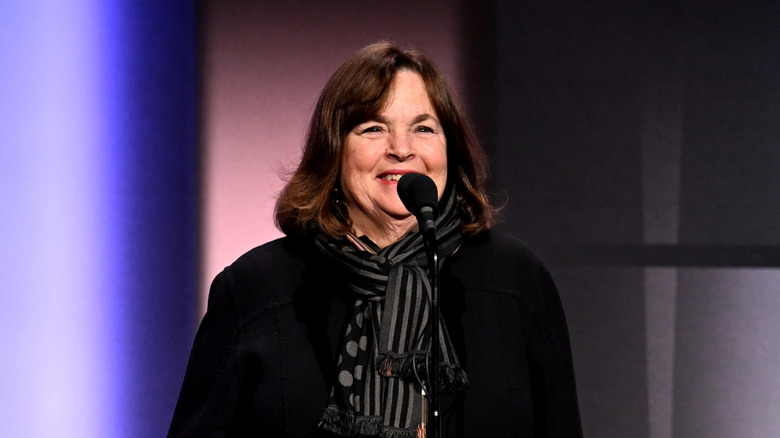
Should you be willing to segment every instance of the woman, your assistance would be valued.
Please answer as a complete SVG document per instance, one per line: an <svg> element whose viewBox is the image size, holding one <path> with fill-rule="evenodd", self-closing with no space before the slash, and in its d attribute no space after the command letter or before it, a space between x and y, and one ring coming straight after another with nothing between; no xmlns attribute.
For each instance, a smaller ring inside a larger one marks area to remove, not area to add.
<svg viewBox="0 0 780 438"><path fill-rule="evenodd" d="M403 50L384 42L359 50L335 73L322 92L312 119L301 163L278 198L275 221L286 237L253 249L219 274L212 284L207 311L197 334L169 436L368 436L413 437L425 416L421 383L427 378L431 320L440 318L442 436L581 437L571 354L564 315L554 284L542 264L518 241L490 230L496 212L484 193L485 156L444 80L430 60L418 52ZM406 210L396 192L397 179L410 172L428 175L437 185L440 214L436 220L441 276L441 315L430 315L427 259L415 217Z"/></svg>

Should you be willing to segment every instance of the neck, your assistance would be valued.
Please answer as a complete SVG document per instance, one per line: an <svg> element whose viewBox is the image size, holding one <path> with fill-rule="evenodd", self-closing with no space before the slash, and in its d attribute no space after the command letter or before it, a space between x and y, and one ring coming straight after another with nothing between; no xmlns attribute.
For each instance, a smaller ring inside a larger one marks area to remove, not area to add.
<svg viewBox="0 0 780 438"><path fill-rule="evenodd" d="M364 235L381 248L385 247L400 240L417 227L417 222L415 216L410 216L402 219L392 220L384 222L379 222L360 219L367 219L364 217L353 217L353 224L352 228L355 235L359 236Z"/></svg>

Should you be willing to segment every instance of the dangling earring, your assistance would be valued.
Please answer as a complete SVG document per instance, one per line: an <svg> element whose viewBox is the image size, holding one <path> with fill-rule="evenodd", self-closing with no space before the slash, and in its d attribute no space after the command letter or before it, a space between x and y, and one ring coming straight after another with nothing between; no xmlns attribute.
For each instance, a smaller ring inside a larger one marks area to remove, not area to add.
<svg viewBox="0 0 780 438"><path fill-rule="evenodd" d="M333 188L332 200L333 204L333 212L337 219L347 224L348 220L348 214L345 203L343 201L343 193L339 185Z"/></svg>
<svg viewBox="0 0 780 438"><path fill-rule="evenodd" d="M342 202L342 195L343 197L341 190L339 186L335 186L333 189L333 200L336 205L340 205Z"/></svg>

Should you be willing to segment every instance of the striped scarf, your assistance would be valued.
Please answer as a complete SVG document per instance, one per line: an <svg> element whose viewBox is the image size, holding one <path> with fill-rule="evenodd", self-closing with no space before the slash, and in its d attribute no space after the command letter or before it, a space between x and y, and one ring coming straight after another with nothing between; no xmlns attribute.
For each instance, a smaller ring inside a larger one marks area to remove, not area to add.
<svg viewBox="0 0 780 438"><path fill-rule="evenodd" d="M337 364L337 378L331 391L329 404L320 420L319 427L343 436L378 436L396 438L417 437L416 429L422 418L422 401L419 381L427 376L427 353L431 344L430 317L431 287L428 275L428 262L421 233L415 232L395 243L376 252L353 236L336 241L319 234L314 241L320 251L344 269L348 286L356 300L343 337ZM436 222L440 264L460 246L461 226L454 194L450 193ZM441 369L440 378L442 392L456 392L465 388L468 384L465 372L461 369L441 315L436 315L440 320Z"/></svg>

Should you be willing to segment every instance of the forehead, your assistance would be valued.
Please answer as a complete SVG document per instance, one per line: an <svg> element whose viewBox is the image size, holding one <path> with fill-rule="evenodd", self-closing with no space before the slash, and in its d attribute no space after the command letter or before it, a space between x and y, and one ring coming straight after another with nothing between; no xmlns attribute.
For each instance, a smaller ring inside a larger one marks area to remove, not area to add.
<svg viewBox="0 0 780 438"><path fill-rule="evenodd" d="M427 86L422 76L415 72L407 70L402 70L397 72L388 88L386 98L384 104L379 111L379 115L390 112L397 113L408 113L413 116L417 116L423 112L435 117L435 109Z"/></svg>

